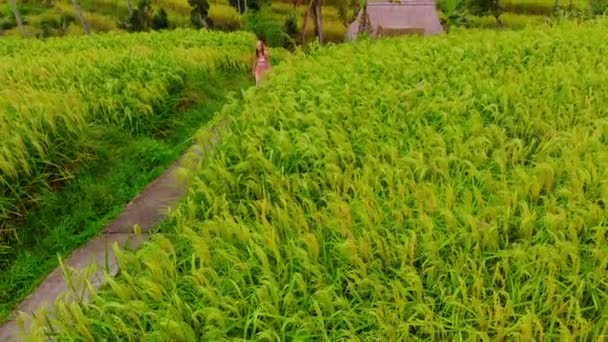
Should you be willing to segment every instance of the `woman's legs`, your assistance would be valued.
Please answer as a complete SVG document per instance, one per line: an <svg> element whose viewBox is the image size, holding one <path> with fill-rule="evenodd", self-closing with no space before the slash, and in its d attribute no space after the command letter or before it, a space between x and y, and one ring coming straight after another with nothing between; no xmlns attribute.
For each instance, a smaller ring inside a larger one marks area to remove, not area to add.
<svg viewBox="0 0 608 342"><path fill-rule="evenodd" d="M258 69L257 69L255 73L256 85L257 86L259 86L261 83L261 76L262 70Z"/></svg>
<svg viewBox="0 0 608 342"><path fill-rule="evenodd" d="M260 69L256 69L255 74L256 82L256 86L259 86L262 82L264 73L268 70L265 68L258 68Z"/></svg>

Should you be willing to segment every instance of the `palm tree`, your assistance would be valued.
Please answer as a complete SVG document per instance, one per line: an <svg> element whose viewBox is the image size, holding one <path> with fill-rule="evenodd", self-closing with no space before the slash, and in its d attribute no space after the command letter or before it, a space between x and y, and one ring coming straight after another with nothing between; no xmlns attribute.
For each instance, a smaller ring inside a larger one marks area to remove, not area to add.
<svg viewBox="0 0 608 342"><path fill-rule="evenodd" d="M10 4L13 14L23 37L23 38L27 38L28 35L23 24L22 20L15 2L15 0L10 0Z"/></svg>
<svg viewBox="0 0 608 342"><path fill-rule="evenodd" d="M91 33L90 28L88 23L84 17L80 6L78 2L78 0L72 0L73 5L76 13L79 19L85 33L85 34L90 35Z"/></svg>

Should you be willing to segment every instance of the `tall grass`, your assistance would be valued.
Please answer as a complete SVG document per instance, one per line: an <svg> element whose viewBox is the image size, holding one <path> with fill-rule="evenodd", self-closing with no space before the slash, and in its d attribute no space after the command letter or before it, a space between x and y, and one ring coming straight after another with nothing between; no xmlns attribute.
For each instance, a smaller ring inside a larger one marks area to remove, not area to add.
<svg viewBox="0 0 608 342"><path fill-rule="evenodd" d="M514 29L521 29L533 25L539 25L546 24L548 19L546 17L533 15L510 13L503 13L500 18L505 28ZM492 29L497 27L496 20L494 16L475 16L469 15L467 18L467 24L469 28L477 28Z"/></svg>
<svg viewBox="0 0 608 342"><path fill-rule="evenodd" d="M58 340L215 340L238 339L275 340L544 340L599 340L608 330L607 220L608 98L605 21L581 24L563 23L557 28L537 27L515 32L472 31L427 39L411 38L364 41L320 50L283 62L260 90L250 89L243 100L224 107L223 117L232 123L217 151L191 174L189 196L149 244L135 253L120 251L121 275L93 295L89 304L58 302L50 322L37 315L31 335L35 340L46 334Z"/></svg>
<svg viewBox="0 0 608 342"><path fill-rule="evenodd" d="M545 15L551 14L555 11L556 3L559 9L569 10L587 10L588 8L589 1L581 0L558 0L557 2L554 0L504 0L500 2L503 10L514 13Z"/></svg>
<svg viewBox="0 0 608 342"><path fill-rule="evenodd" d="M165 100L178 94L189 77L204 77L216 71L243 72L249 69L250 50L255 38L247 33L228 34L199 32L187 30L178 30L170 32L128 35L101 35L92 37L52 39L47 42L35 41L4 40L0 48L0 114L0 243L12 238L8 219L23 214L35 203L42 192L54 188L73 173L87 156L81 147L86 143L89 124L94 122L120 126L135 132L152 130L158 119L156 110L163 106Z"/></svg>

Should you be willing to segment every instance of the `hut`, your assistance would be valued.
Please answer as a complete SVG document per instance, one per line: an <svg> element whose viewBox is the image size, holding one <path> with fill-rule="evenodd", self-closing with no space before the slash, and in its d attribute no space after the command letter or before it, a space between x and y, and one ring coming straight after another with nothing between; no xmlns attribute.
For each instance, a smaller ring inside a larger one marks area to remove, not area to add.
<svg viewBox="0 0 608 342"><path fill-rule="evenodd" d="M346 40L354 40L361 30L368 30L370 37L376 37L402 35L408 34L431 35L442 33L443 29L436 11L436 4L434 0L402 0L399 2L367 2L367 8L360 10L355 20L348 26ZM367 22L362 22L365 18Z"/></svg>

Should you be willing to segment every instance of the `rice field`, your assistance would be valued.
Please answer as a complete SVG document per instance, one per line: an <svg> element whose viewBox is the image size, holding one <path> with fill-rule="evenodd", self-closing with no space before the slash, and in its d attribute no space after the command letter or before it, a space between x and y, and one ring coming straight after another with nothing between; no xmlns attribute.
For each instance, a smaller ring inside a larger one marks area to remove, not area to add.
<svg viewBox="0 0 608 342"><path fill-rule="evenodd" d="M243 98L225 106L219 119L232 123L217 151L197 168L183 171L190 184L189 195L148 244L137 252L120 252L121 275L91 297L90 303L59 301L49 321L43 313L34 319L31 339L80 340L375 340L601 340L608 332L608 244L608 169L608 107L606 20L503 32L472 30L429 39L411 38L364 41L311 51L282 62L262 89L246 91Z"/></svg>
<svg viewBox="0 0 608 342"><path fill-rule="evenodd" d="M40 200L45 191L53 190L76 173L79 166L89 158L86 151L93 126L112 125L134 132L153 131L156 123L163 118L158 112L170 110L171 103L192 78L203 79L216 72L237 73L243 74L249 70L251 49L256 37L247 33L210 33L187 30L175 30L167 33L117 34L100 35L91 40L85 37L52 39L47 42L33 40L3 39L0 47L0 124L0 245L16 238L16 233L11 227L10 219L23 215Z"/></svg>
<svg viewBox="0 0 608 342"><path fill-rule="evenodd" d="M516 30L531 26L536 26L546 24L549 18L542 16L512 13L504 13L500 18L503 23L503 25L509 29ZM469 15L467 18L467 24L469 28L492 29L496 29L496 19L492 16L475 16Z"/></svg>
<svg viewBox="0 0 608 342"><path fill-rule="evenodd" d="M587 10L589 6L589 1L581 0L502 0L501 4L504 10L509 12L541 15L550 15L555 9L557 7L564 10Z"/></svg>

